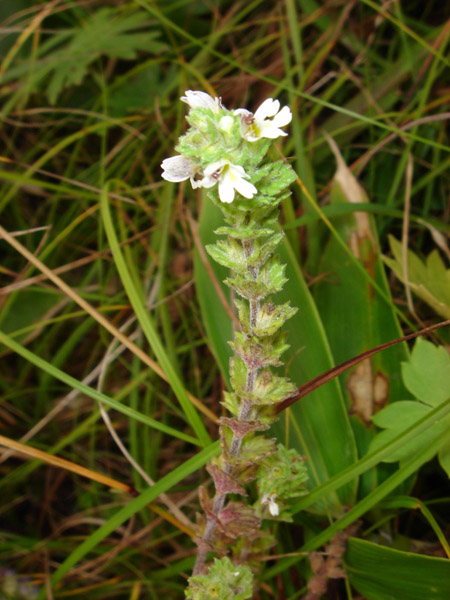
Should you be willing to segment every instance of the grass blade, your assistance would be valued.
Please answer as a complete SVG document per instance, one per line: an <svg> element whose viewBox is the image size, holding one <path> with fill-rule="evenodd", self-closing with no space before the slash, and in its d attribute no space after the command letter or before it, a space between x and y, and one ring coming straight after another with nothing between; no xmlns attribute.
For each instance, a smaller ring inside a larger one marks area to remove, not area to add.
<svg viewBox="0 0 450 600"><path fill-rule="evenodd" d="M362 540L353 538L349 540L345 563L345 569L348 574L351 584L368 600L424 600L440 600L450 597L450 561L440 558L399 551Z"/></svg>
<svg viewBox="0 0 450 600"><path fill-rule="evenodd" d="M211 441L208 433L198 413L188 397L186 391L164 349L155 327L142 300L142 295L138 292L127 268L125 260L117 238L110 213L108 195L109 186L107 184L102 191L101 202L101 213L111 250L121 279L131 304L138 320L158 362L167 376L168 381L176 396L188 420L203 446L207 446Z"/></svg>
<svg viewBox="0 0 450 600"><path fill-rule="evenodd" d="M60 370L16 342L3 332L0 331L0 342L36 366L74 389L78 389L82 393L93 399L106 405L129 417L137 420L155 429L177 438L196 445L202 445L200 441L192 437L162 423L112 399L106 395L86 385L64 372Z"/></svg>

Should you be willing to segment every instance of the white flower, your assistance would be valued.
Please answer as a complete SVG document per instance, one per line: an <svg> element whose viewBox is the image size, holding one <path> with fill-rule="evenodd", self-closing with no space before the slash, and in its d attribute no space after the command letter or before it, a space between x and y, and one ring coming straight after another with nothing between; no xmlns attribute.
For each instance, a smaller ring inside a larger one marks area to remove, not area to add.
<svg viewBox="0 0 450 600"><path fill-rule="evenodd" d="M269 505L269 511L271 515L275 517L280 515L280 508L278 504L277 504L275 500L276 496L271 496L267 494L264 494L262 499L261 502L263 505Z"/></svg>
<svg viewBox="0 0 450 600"><path fill-rule="evenodd" d="M245 180L249 178L242 166L232 164L226 159L222 159L207 166L204 170L204 177L201 181L201 186L207 188L213 187L218 182L218 191L220 200L225 203L230 203L234 200L235 192L236 191L246 198L251 199L257 192L256 186Z"/></svg>
<svg viewBox="0 0 450 600"><path fill-rule="evenodd" d="M280 101L267 98L256 111L254 115L249 111L245 109L238 109L233 112L242 115L242 125L243 137L252 143L262 138L268 138L273 139L288 135L279 128L284 127L290 123L292 119L292 114L289 107L285 106L280 110Z"/></svg>
<svg viewBox="0 0 450 600"><path fill-rule="evenodd" d="M161 164L163 170L162 177L168 181L173 182L180 182L189 178L194 189L201 186L201 182L194 179L196 172L197 172L194 164L191 160L181 155L176 156L165 159Z"/></svg>
<svg viewBox="0 0 450 600"><path fill-rule="evenodd" d="M234 118L228 115L223 117L222 117L219 122L219 129L226 133L230 133L233 125L234 123Z"/></svg>
<svg viewBox="0 0 450 600"><path fill-rule="evenodd" d="M181 101L187 103L191 109L200 108L198 107L209 109L214 112L218 112L220 108L223 108L220 98L213 98L205 92L188 90L184 93L187 95L180 97Z"/></svg>

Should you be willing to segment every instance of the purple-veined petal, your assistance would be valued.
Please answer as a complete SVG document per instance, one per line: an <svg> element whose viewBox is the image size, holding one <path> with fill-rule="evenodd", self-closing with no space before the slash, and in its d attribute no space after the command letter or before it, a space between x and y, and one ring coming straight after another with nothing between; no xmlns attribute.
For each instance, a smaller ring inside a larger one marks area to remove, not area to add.
<svg viewBox="0 0 450 600"><path fill-rule="evenodd" d="M162 161L161 166L163 170L162 177L168 181L173 182L180 182L194 176L195 172L195 167L191 160L181 155L168 158Z"/></svg>
<svg viewBox="0 0 450 600"><path fill-rule="evenodd" d="M207 177L211 176L215 173L220 172L226 164L230 164L228 163L230 162L224 159L221 159L209 165L204 169L204 173L205 177Z"/></svg>

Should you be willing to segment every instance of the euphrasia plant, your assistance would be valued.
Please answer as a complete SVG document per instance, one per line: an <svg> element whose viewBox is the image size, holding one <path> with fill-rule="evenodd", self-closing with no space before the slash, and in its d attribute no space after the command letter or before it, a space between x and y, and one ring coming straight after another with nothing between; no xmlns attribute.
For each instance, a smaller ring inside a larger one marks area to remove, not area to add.
<svg viewBox="0 0 450 600"><path fill-rule="evenodd" d="M263 434L275 419L275 405L295 393L296 387L288 378L275 374L271 368L281 366L280 356L288 347L282 326L296 311L289 302L277 306L270 299L286 282L285 269L274 252L284 235L277 226L280 202L290 194L288 187L296 179L293 169L282 160L274 162L265 159L272 140L287 135L281 128L289 124L293 116L287 106L280 110L279 101L270 98L264 101L254 114L245 109L227 110L219 99L202 92L189 90L181 99L189 105L188 121L190 128L180 139L176 149L180 154L162 161L163 177L169 181L178 182L190 179L193 188L208 188L208 198L221 208L226 224L215 232L225 238L206 248L212 259L232 270L225 282L236 294L235 302L240 326L231 344L235 355L230 361L230 376L233 392L225 394L223 404L232 416L220 418L221 455L210 462L207 468L214 482L216 492L212 498L204 487L200 489L200 499L204 514L199 517L197 537L198 551L196 563L186 596L195 600L251 598L253 593L253 573L258 567L258 558L274 544L273 536L261 526L263 519L290 520L289 500L305 493L306 471L301 457L293 450L288 450ZM223 557L208 568L207 559L210 552Z"/></svg>

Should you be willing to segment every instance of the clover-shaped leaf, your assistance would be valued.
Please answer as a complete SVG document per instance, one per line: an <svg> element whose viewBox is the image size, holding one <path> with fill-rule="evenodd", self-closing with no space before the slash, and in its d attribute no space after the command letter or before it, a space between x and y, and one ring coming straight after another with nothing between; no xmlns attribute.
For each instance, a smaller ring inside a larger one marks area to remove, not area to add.
<svg viewBox="0 0 450 600"><path fill-rule="evenodd" d="M429 256L423 261L413 252L408 250L407 254L408 266L408 284L413 292L435 310L436 313L441 315L446 319L450 318L450 269L447 269L437 250L433 250ZM389 236L390 247L394 258L383 256L384 261L401 281L405 282L403 267L403 255L402 244L392 236Z"/></svg>
<svg viewBox="0 0 450 600"><path fill-rule="evenodd" d="M446 400L450 397L450 357L443 347L437 347L420 337L416 343L409 362L402 364L402 374L405 385L417 400L408 400L392 403L371 418L378 427L384 429L374 439L369 450L375 450L388 442L425 416L431 410ZM438 421L432 426L386 458L384 462L394 462L404 460L423 450L438 436L444 431L449 431L448 438L439 451L438 456L442 467L450 477L450 416Z"/></svg>

